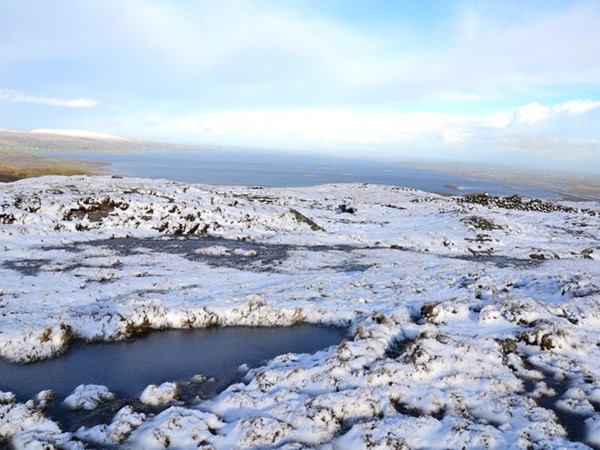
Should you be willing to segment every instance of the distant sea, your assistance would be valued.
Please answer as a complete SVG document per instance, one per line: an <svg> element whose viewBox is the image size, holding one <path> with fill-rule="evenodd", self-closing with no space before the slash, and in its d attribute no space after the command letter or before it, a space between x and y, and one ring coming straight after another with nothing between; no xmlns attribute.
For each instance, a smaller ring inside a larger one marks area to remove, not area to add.
<svg viewBox="0 0 600 450"><path fill-rule="evenodd" d="M259 152L245 150L220 150L216 151L155 152L114 154L102 153L50 153L42 156L63 158L107 164L108 174L159 179L166 179L188 183L199 183L213 185L240 185L270 187L299 187L333 183L363 183L401 186L430 192L460 195L477 192L487 192L492 195L506 196L516 194L528 197L555 199L560 196L543 188L488 179L462 177L444 171L404 167L398 163L310 154Z"/></svg>

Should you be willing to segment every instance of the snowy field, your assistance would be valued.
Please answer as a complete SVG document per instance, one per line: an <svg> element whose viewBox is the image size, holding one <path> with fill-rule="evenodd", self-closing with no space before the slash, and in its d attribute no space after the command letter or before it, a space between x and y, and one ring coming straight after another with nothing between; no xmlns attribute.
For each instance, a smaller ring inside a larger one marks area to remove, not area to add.
<svg viewBox="0 0 600 450"><path fill-rule="evenodd" d="M548 203L517 198L500 199L483 195L458 198L387 186L344 184L288 189L187 185L168 181L101 177L48 177L0 185L0 357L26 363L65 353L74 337L91 341L131 339L150 329L245 325L268 326L313 323L350 326L349 339L313 355L285 354L248 373L244 383L233 385L215 398L190 404L179 401L175 383L150 386L104 423L65 430L44 412L52 394L45 391L28 401L0 391L0 440L17 448L315 448L336 449L389 448L600 448L600 203ZM64 403L66 408L92 410L115 398L104 386L81 386ZM139 408L139 404L153 405L156 413Z"/></svg>

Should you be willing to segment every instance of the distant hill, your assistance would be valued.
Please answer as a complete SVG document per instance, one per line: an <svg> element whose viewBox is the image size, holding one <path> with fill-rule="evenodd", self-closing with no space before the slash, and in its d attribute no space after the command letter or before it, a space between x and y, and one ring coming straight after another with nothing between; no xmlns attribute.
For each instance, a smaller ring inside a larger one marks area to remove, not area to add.
<svg viewBox="0 0 600 450"><path fill-rule="evenodd" d="M207 146L197 146L162 143L141 140L95 132L79 130L62 130L40 129L29 132L24 132L5 130L0 130L0 150L34 153L75 152L93 152L114 153L152 151L207 151L215 149Z"/></svg>
<svg viewBox="0 0 600 450"><path fill-rule="evenodd" d="M117 153L171 151L209 151L215 149L210 147L170 144L146 141L96 132L77 130L66 130L40 129L29 132L24 132L5 130L0 129L0 182L9 182L21 179L49 175L65 175L98 174L105 173L105 164L91 163L61 158L45 157L38 154L48 154L65 152L74 153Z"/></svg>

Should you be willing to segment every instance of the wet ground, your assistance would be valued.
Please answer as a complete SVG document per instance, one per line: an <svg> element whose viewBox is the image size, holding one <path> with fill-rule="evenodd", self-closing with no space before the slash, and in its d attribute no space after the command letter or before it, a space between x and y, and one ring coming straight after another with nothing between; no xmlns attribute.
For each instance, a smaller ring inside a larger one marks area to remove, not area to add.
<svg viewBox="0 0 600 450"><path fill-rule="evenodd" d="M114 256L129 256L137 254L156 253L179 255L191 261L200 262L213 267L222 267L255 272L271 271L283 262L292 251L325 252L339 252L348 253L348 258L340 265L327 268L343 272L364 271L372 265L359 262L360 254L353 257L352 252L364 248L349 245L309 246L258 243L247 240L230 240L217 237L208 236L197 238L135 238L131 237L88 241L75 243L62 246L42 247L46 251L59 250L71 253L82 253L91 247L110 249ZM28 276L36 276L50 264L58 262L48 259L34 258L32 259L16 259L3 262L2 266ZM80 264L63 267L65 271L73 270L78 267L86 266L85 261Z"/></svg>
<svg viewBox="0 0 600 450"><path fill-rule="evenodd" d="M83 253L90 248L103 248L111 251L114 256L129 256L137 254L158 253L179 255L189 260L206 264L212 267L222 267L255 272L273 271L286 260L291 252L301 251L319 253L335 252L347 254L341 264L324 268L342 272L365 271L373 265L362 261L359 251L374 248L345 245L330 245L302 246L283 244L259 243L248 240L233 240L210 236L194 238L137 238L131 237L95 240L75 243L62 246L42 247L45 251L59 250L75 253ZM501 268L530 269L542 264L541 260L514 258L506 255L467 254L454 256L438 255L449 258L492 265ZM57 261L41 258L15 259L3 262L2 266L28 276L36 276L51 264L56 265ZM79 267L87 267L84 260L82 264L61 267L65 271L73 270ZM415 250L398 248L402 251L413 251Z"/></svg>

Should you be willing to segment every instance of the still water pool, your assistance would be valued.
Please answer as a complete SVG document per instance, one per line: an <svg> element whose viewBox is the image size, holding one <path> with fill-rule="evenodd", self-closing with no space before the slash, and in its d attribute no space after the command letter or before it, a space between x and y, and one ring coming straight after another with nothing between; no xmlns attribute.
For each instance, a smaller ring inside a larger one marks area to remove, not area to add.
<svg viewBox="0 0 600 450"><path fill-rule="evenodd" d="M298 325L290 327L267 328L263 327L232 327L190 330L171 330L152 333L137 340L122 342L86 344L82 342L75 343L63 356L55 359L22 365L0 360L0 390L13 392L22 401L30 398L42 390L51 389L56 395L56 399L59 403L81 383L105 385L120 398L137 398L147 385L188 379L198 374L215 378L212 388L215 392L240 379L245 372L238 370L242 364L255 367L278 355L288 353L311 353L341 342L347 331L341 328L306 325Z"/></svg>

